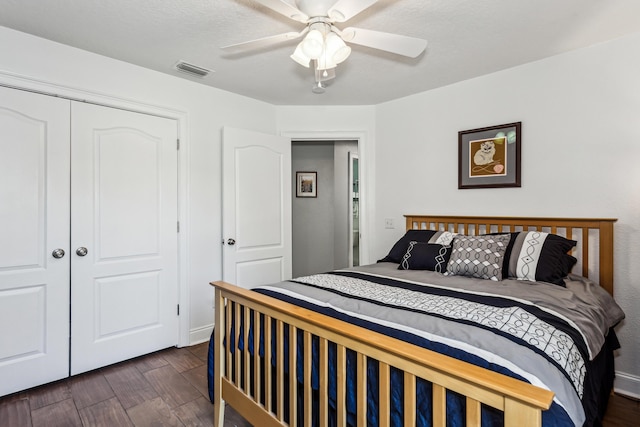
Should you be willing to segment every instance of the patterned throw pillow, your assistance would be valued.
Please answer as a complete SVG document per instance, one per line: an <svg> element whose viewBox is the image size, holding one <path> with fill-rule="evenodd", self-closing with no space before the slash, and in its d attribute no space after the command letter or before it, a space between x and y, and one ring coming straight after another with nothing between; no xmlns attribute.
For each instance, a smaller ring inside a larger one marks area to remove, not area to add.
<svg viewBox="0 0 640 427"><path fill-rule="evenodd" d="M424 242L428 242L434 235L437 232L433 230L408 230L403 237L398 240L390 250L387 256L377 262L387 262L400 263L403 257L406 252L411 241Z"/></svg>
<svg viewBox="0 0 640 427"><path fill-rule="evenodd" d="M453 240L458 233L453 232L449 231L438 231L429 239L428 243L433 243L445 246L450 246Z"/></svg>
<svg viewBox="0 0 640 427"><path fill-rule="evenodd" d="M400 270L426 270L435 271L441 273L445 273L451 252L451 247L438 244L411 241L407 250L398 268Z"/></svg>
<svg viewBox="0 0 640 427"><path fill-rule="evenodd" d="M504 234L500 235L471 236L459 235L455 236L452 246L452 251L447 269L446 275L456 275L473 277L498 281L502 280L502 269L505 251L510 239L510 234Z"/></svg>
<svg viewBox="0 0 640 427"><path fill-rule="evenodd" d="M576 241L567 239L561 236L539 231L523 231L519 232L510 232L511 239L506 249L503 264L503 278L512 278L520 280L543 281L565 287L564 279L577 263L577 259L566 253L576 246ZM504 233L491 233L490 235L506 234Z"/></svg>
<svg viewBox="0 0 640 427"><path fill-rule="evenodd" d="M509 264L509 276L519 280L542 281L562 286L566 286L563 278L567 276L577 260L566 253L576 246L576 241L567 239L561 236L540 231L520 232L514 240L513 248L511 252Z"/></svg>

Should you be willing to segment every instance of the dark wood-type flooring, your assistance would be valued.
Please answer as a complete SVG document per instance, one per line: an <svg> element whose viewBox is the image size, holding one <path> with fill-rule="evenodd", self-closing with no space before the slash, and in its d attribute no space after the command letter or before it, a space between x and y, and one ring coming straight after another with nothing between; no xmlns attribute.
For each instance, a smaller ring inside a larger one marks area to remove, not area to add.
<svg viewBox="0 0 640 427"><path fill-rule="evenodd" d="M128 426L153 427L213 426L213 406L209 401L207 387L207 343L184 348L171 348L32 389L10 395L0 399L0 427L48 427L97 426L111 427ZM228 406L225 412L225 427L243 427L250 425Z"/></svg>
<svg viewBox="0 0 640 427"><path fill-rule="evenodd" d="M178 426L213 426L213 407L208 398L206 373L207 342L199 345L183 348L171 348L63 380L0 398L0 427L45 427L100 426L110 427L129 426ZM627 427L639 425L640 415L640 402L617 395L612 395L603 427ZM225 416L225 427L248 427L248 423L227 405Z"/></svg>

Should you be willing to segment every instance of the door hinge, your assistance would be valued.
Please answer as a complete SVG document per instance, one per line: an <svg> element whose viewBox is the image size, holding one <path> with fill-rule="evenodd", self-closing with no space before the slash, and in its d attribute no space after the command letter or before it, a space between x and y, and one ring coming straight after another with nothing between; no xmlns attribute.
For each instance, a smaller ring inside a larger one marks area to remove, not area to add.
<svg viewBox="0 0 640 427"><path fill-rule="evenodd" d="M178 139L176 140L177 144L177 150L181 149L180 148L180 140Z"/></svg>
<svg viewBox="0 0 640 427"><path fill-rule="evenodd" d="M180 230L180 224L178 220L177 225L177 231L179 234Z"/></svg>
<svg viewBox="0 0 640 427"><path fill-rule="evenodd" d="M177 314L179 317L180 313L180 306L181 305L177 304Z"/></svg>

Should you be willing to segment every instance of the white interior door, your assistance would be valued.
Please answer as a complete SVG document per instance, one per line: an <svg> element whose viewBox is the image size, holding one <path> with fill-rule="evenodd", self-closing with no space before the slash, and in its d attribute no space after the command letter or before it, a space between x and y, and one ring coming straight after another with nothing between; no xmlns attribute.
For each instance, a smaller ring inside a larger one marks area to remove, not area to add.
<svg viewBox="0 0 640 427"><path fill-rule="evenodd" d="M71 312L71 373L76 374L177 344L178 337L177 208L177 123L173 120L94 105L73 102L72 109L71 144L72 189L71 220L72 305Z"/></svg>
<svg viewBox="0 0 640 427"><path fill-rule="evenodd" d="M22 91L0 87L0 396L69 376L69 340L69 101ZM57 249L61 250L56 258L51 254Z"/></svg>
<svg viewBox="0 0 640 427"><path fill-rule="evenodd" d="M291 141L287 138L250 131L225 127L223 133L223 280L247 288L257 285L275 282L291 278Z"/></svg>

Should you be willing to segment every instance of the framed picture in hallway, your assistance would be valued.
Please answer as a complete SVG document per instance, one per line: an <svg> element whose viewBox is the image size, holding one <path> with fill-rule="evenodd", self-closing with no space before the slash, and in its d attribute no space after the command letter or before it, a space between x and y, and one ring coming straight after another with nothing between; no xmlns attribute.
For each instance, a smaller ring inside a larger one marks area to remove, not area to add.
<svg viewBox="0 0 640 427"><path fill-rule="evenodd" d="M313 198L317 197L317 172L296 172L296 197L309 197Z"/></svg>

